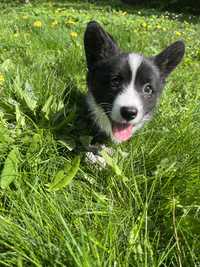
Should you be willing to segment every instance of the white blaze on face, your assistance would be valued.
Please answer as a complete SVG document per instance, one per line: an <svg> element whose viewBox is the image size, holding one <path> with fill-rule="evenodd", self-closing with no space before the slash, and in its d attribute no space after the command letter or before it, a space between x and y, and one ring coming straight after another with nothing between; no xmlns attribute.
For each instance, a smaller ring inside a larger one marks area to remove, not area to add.
<svg viewBox="0 0 200 267"><path fill-rule="evenodd" d="M133 54L129 54L129 58L128 60L130 67L132 75L132 78L128 86L126 86L122 92L118 95L113 103L113 109L112 107L111 117L113 121L120 122L125 122L121 115L120 110L123 107L134 107L137 109L138 113L135 119L129 121L129 123L134 124L140 123L143 117L143 108L142 101L138 92L136 91L135 86L135 80L137 71L142 62L143 58L141 55L132 53Z"/></svg>

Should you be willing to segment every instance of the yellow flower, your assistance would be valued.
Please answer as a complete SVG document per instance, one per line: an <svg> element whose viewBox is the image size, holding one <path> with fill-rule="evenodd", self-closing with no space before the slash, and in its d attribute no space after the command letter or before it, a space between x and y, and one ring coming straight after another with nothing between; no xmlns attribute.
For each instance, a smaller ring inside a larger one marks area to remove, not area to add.
<svg viewBox="0 0 200 267"><path fill-rule="evenodd" d="M75 32L70 32L70 36L73 38L77 38L78 34Z"/></svg>
<svg viewBox="0 0 200 267"><path fill-rule="evenodd" d="M54 27L58 25L58 21L56 20L52 22L51 25L53 27Z"/></svg>
<svg viewBox="0 0 200 267"><path fill-rule="evenodd" d="M145 22L143 22L142 25L142 27L147 28L148 26L149 25Z"/></svg>
<svg viewBox="0 0 200 267"><path fill-rule="evenodd" d="M2 73L0 73L0 85L2 85L4 83L5 79Z"/></svg>
<svg viewBox="0 0 200 267"><path fill-rule="evenodd" d="M65 24L70 25L75 25L76 23L76 22L70 19L68 20L67 21L66 19Z"/></svg>
<svg viewBox="0 0 200 267"><path fill-rule="evenodd" d="M177 31L175 31L176 36L181 36L181 32Z"/></svg>
<svg viewBox="0 0 200 267"><path fill-rule="evenodd" d="M161 26L159 25L156 26L157 29L161 29Z"/></svg>
<svg viewBox="0 0 200 267"><path fill-rule="evenodd" d="M40 20L36 20L33 24L33 26L37 28L41 28L42 26L42 22Z"/></svg>

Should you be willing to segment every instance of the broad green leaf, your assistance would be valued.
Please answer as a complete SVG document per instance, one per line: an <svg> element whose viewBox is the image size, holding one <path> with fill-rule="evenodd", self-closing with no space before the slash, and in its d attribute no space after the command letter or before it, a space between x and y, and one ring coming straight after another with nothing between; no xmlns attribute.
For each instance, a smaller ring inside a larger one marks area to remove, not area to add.
<svg viewBox="0 0 200 267"><path fill-rule="evenodd" d="M26 123L25 122L25 118L22 114L22 112L21 112L18 104L17 103L15 107L16 109L16 119L18 126L19 126L23 128L25 127Z"/></svg>
<svg viewBox="0 0 200 267"><path fill-rule="evenodd" d="M46 118L49 119L49 115L51 111L51 106L53 102L53 97L54 99L53 95L50 95L44 105L42 109L42 111L45 115Z"/></svg>
<svg viewBox="0 0 200 267"><path fill-rule="evenodd" d="M33 90L32 86L26 80L25 86L23 91L22 87L23 88L22 80L21 82L20 77L18 74L15 80L15 90L19 97L23 100L24 100L28 108L32 111L34 111L37 105L36 97Z"/></svg>
<svg viewBox="0 0 200 267"><path fill-rule="evenodd" d="M66 186L70 184L72 180L75 176L77 173L79 169L80 163L80 156L76 156L72 161L71 165L70 167L68 163L65 167L64 170L60 170L55 176L53 181L50 185L49 183L49 191L56 191L61 189Z"/></svg>
<svg viewBox="0 0 200 267"><path fill-rule="evenodd" d="M108 156L108 154L105 150L105 149L100 152L101 155L104 159L108 165L109 166L110 166L115 173L116 175L120 176L122 175L122 171L121 170L117 164L109 154Z"/></svg>
<svg viewBox="0 0 200 267"><path fill-rule="evenodd" d="M0 185L1 188L4 189L8 188L8 187L15 178L17 177L18 173L18 165L20 160L20 156L19 151L17 147L14 147L8 155L5 161L3 169L1 174Z"/></svg>
<svg viewBox="0 0 200 267"><path fill-rule="evenodd" d="M65 175L65 174L64 170L59 170L55 175L53 179L52 183L46 185L49 186L51 188L53 188L64 179Z"/></svg>
<svg viewBox="0 0 200 267"><path fill-rule="evenodd" d="M8 119L8 118L11 119L9 118L15 119L15 106L17 102L11 98L9 97L10 98L1 97L0 100L0 110L3 114L4 117Z"/></svg>
<svg viewBox="0 0 200 267"><path fill-rule="evenodd" d="M67 162L66 162L64 166L64 169L58 171L55 175L53 179L52 183L48 184L46 184L47 186L52 187L56 186L59 183L65 178L65 174L69 171L71 167L71 163Z"/></svg>
<svg viewBox="0 0 200 267"><path fill-rule="evenodd" d="M23 92L23 96L25 101L27 105L31 111L34 111L37 105L36 96L35 97L34 92L31 84L30 84L26 81L25 86L25 90L21 92Z"/></svg>
<svg viewBox="0 0 200 267"><path fill-rule="evenodd" d="M4 143L7 144L12 142L13 140L10 136L9 131L8 129L2 126L0 126L0 143Z"/></svg>
<svg viewBox="0 0 200 267"><path fill-rule="evenodd" d="M59 100L57 104L56 112L57 110L57 112L65 107L64 106L63 100Z"/></svg>

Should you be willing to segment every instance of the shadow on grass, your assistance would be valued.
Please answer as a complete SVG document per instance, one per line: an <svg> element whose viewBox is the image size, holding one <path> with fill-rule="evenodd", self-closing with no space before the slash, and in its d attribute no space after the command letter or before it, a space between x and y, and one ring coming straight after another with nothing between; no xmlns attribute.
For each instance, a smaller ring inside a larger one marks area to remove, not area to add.
<svg viewBox="0 0 200 267"><path fill-rule="evenodd" d="M194 10L187 10L186 8L183 10L178 8L177 6L169 5L168 6L161 4L156 3L152 4L148 3L144 4L139 4L131 5L123 3L119 0L101 0L97 1L93 0L86 1L76 0L69 0L71 1L63 0L58 0L54 2L53 3L54 7L59 8L68 8L70 7L79 10L85 10L89 12L91 8L96 6L97 9L102 7L104 10L111 11L111 9L120 10L129 14L137 14L138 16L138 11L141 16L145 16L156 15L158 16L163 15L163 12L171 12L175 14L166 14L173 19L176 14L176 19L182 21L187 21L191 23L199 23L200 19L199 16L194 16L199 14L200 13L200 9Z"/></svg>
<svg viewBox="0 0 200 267"><path fill-rule="evenodd" d="M62 141L68 145L73 149L78 146L80 146L80 136L87 136L91 134L88 129L87 112L85 99L85 95L80 91L73 80L70 79L68 82L69 86L64 90L63 97L64 107L56 113L52 114L48 123L56 139L58 139Z"/></svg>
<svg viewBox="0 0 200 267"><path fill-rule="evenodd" d="M70 77L68 83L70 84L70 88L67 87L63 95L64 103L64 107L60 110L51 116L49 123L51 129L56 139L60 140L60 141L65 143L69 148L75 152L82 152L91 151L98 154L98 147L96 147L96 144L107 143L109 142L108 138L102 133L96 127L92 119L86 103L86 95L80 91L75 82ZM68 93L70 89L70 94Z"/></svg>

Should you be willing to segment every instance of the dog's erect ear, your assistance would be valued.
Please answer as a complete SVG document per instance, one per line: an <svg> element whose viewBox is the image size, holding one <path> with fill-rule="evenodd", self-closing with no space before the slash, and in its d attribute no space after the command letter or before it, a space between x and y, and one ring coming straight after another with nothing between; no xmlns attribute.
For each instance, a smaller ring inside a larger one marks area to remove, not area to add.
<svg viewBox="0 0 200 267"><path fill-rule="evenodd" d="M154 62L159 69L160 70L161 78L165 79L176 67L181 61L184 55L185 51L185 46L183 42L184 41L176 41L176 42L172 44L169 46L159 54L158 55L154 57Z"/></svg>
<svg viewBox="0 0 200 267"><path fill-rule="evenodd" d="M102 60L106 59L119 53L119 50L117 45L112 37L106 32L103 29L97 22L93 21L92 21L88 23L85 33L84 38L85 53L86 55L88 69L90 69L97 63Z"/></svg>

